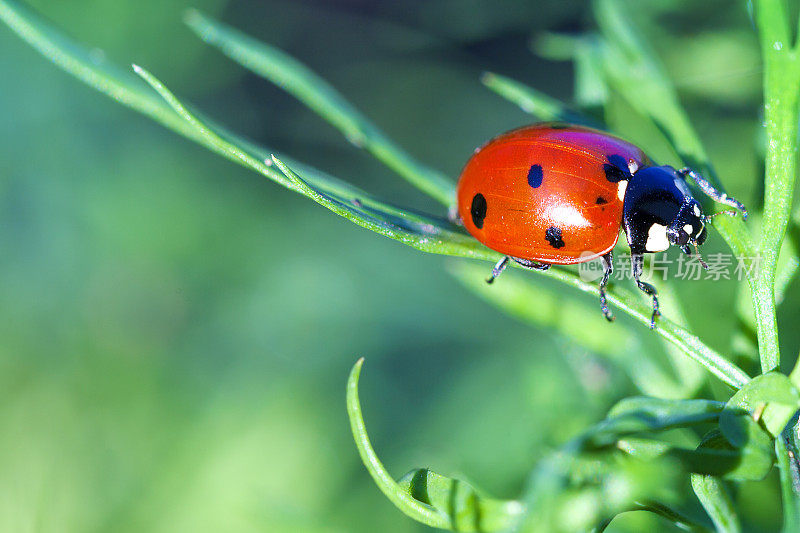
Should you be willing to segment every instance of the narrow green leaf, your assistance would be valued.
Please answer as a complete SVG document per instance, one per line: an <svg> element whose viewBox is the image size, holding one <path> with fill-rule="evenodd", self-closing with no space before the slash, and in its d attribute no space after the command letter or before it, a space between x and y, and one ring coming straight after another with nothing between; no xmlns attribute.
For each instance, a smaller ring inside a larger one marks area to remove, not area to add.
<svg viewBox="0 0 800 533"><path fill-rule="evenodd" d="M369 213L351 203L343 202L313 187L301 178L281 161L273 156L274 163L299 190L303 194L328 209L358 225L422 251L435 253L483 258L491 257L490 252L469 236L449 231L432 224L422 224L409 219L405 220L403 227L392 222L393 218L376 209Z"/></svg>
<svg viewBox="0 0 800 533"><path fill-rule="evenodd" d="M64 36L48 25L44 20L21 4L10 0L0 0L0 19L13 31L41 54L61 68L95 89L107 95L121 104L140 112L176 131L197 141L197 133L189 125L173 112L165 102L149 89L145 83L128 70L120 68L92 55L85 49Z"/></svg>
<svg viewBox="0 0 800 533"><path fill-rule="evenodd" d="M782 436L775 440L775 452L777 457L780 479L783 508L783 533L800 533L800 464L794 448L791 443L788 443L786 437Z"/></svg>
<svg viewBox="0 0 800 533"><path fill-rule="evenodd" d="M579 124L599 128L603 126L598 122L571 109L559 101L526 85L507 77L487 71L481 78L482 83L489 89L518 106L525 112L543 121L562 121L575 124Z"/></svg>
<svg viewBox="0 0 800 533"><path fill-rule="evenodd" d="M403 477L399 482L395 482L378 458L370 442L363 419L358 393L358 385L363 358L356 361L347 382L347 409L353 434L361 459L378 487L397 508L413 519L430 526L445 529L468 532L489 532L507 529L524 511L522 504L516 501L504 501L484 497L468 484L459 480L445 477L425 469L415 470Z"/></svg>
<svg viewBox="0 0 800 533"><path fill-rule="evenodd" d="M682 514L666 505L656 502L644 502L642 503L636 502L629 511L643 511L658 515L678 528L693 533L710 533L710 530L706 527L696 523Z"/></svg>
<svg viewBox="0 0 800 533"><path fill-rule="evenodd" d="M679 101L673 86L652 49L631 23L626 8L617 0L595 0L596 17L604 38L599 49L604 71L613 90L622 96L635 109L644 116L651 117L667 136L681 158L687 163L712 179L716 179L707 154Z"/></svg>
<svg viewBox="0 0 800 533"><path fill-rule="evenodd" d="M425 503L446 514L450 521L452 530L467 532L498 531L508 529L523 511L523 505L517 501L506 501L487 498L481 495L469 484L457 479L446 477L426 469L417 469L408 473L398 481L398 486L418 500Z"/></svg>
<svg viewBox="0 0 800 533"><path fill-rule="evenodd" d="M602 62L600 61L598 48L595 43L595 36L579 39L574 55L575 73L575 101L583 108L600 108L609 102L609 88L602 71Z"/></svg>
<svg viewBox="0 0 800 533"><path fill-rule="evenodd" d="M718 533L739 533L741 529L738 517L735 512L733 504L721 480L714 477L697 474L691 474L691 481L692 487L697 497L712 520Z"/></svg>
<svg viewBox="0 0 800 533"><path fill-rule="evenodd" d="M645 397L629 397L620 401L610 409L607 416L611 418L625 416L633 414L648 417L662 426L668 426L675 425L676 421L692 420L696 422L709 422L716 421L726 405L721 402L700 399L694 400L673 400Z"/></svg>
<svg viewBox="0 0 800 533"><path fill-rule="evenodd" d="M279 50L209 18L194 9L186 12L185 21L194 32L207 43L218 48L226 55L246 68L270 81L293 95L341 131L350 142L365 149L413 185L446 206L451 206L455 198L455 187L453 182L440 173L418 162L385 135L382 131L363 115L327 82L318 76L300 62Z"/></svg>
<svg viewBox="0 0 800 533"><path fill-rule="evenodd" d="M687 427L698 424L706 423L711 416L707 414L700 415L692 414L683 416L677 415L668 416L663 418L653 416L640 412L630 412L623 415L608 418L587 430L579 440L581 449L588 450L596 450L611 447L617 447L620 440L624 438L668 430L670 429Z"/></svg>

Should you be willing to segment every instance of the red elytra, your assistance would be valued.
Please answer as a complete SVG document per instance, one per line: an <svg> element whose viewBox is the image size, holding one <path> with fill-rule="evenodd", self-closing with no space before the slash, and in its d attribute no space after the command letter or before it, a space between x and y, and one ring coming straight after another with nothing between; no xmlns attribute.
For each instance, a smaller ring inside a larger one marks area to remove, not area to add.
<svg viewBox="0 0 800 533"><path fill-rule="evenodd" d="M556 123L546 123L524 127L496 137L475 152L462 171L457 190L458 213L469 233L490 248L511 257L548 264L572 264L591 260L609 252L617 242L623 215L623 201L627 179L618 179L620 172L631 173L650 164L646 155L637 147L616 137L590 128Z"/></svg>

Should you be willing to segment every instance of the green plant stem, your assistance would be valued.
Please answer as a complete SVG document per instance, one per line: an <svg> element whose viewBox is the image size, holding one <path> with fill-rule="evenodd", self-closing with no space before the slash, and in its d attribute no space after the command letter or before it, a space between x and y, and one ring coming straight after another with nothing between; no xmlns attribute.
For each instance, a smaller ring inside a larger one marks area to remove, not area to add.
<svg viewBox="0 0 800 533"><path fill-rule="evenodd" d="M733 503L724 486L723 482L717 477L692 473L691 478L692 488L706 511L714 523L716 531L723 533L740 533L741 527Z"/></svg>
<svg viewBox="0 0 800 533"><path fill-rule="evenodd" d="M786 11L781 0L761 0L756 4L757 10L756 15L760 36L764 70L765 120L767 143L765 185L765 204L759 250L760 256L759 267L752 289L756 320L759 349L762 372L780 368L780 356L775 307L775 283L778 257L790 217L797 162L797 130L800 117L798 86L800 82L800 69L797 58L797 50L790 45Z"/></svg>
<svg viewBox="0 0 800 533"><path fill-rule="evenodd" d="M790 435L784 434L775 439L775 449L779 471L784 517L784 525L783 529L784 533L800 533L800 494L797 489L795 476L796 472L797 459L794 453L790 454L788 449L794 445L789 441Z"/></svg>

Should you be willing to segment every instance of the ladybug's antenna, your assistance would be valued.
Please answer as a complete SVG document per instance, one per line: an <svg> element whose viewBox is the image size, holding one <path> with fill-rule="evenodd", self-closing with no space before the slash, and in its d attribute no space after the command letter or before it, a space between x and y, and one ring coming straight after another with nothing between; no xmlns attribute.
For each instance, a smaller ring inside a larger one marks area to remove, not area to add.
<svg viewBox="0 0 800 533"><path fill-rule="evenodd" d="M696 241L692 241L693 247L694 245L695 254L698 259L698 260L702 266L705 270L709 270L709 266L708 265L703 259L701 255Z"/></svg>

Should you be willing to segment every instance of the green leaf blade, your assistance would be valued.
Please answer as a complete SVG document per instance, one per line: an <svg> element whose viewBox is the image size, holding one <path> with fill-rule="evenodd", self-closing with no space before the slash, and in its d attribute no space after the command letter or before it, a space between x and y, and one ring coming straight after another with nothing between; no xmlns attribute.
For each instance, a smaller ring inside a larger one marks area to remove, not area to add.
<svg viewBox="0 0 800 533"><path fill-rule="evenodd" d="M676 421L683 420L690 420L698 422L707 422L716 421L725 407L725 403L709 400L698 399L694 400L673 400L645 397L629 397L620 401L608 411L608 417L619 417L634 413L641 416L648 416L662 426L675 425Z"/></svg>
<svg viewBox="0 0 800 533"><path fill-rule="evenodd" d="M358 396L358 383L364 359L360 358L355 364L348 379L346 393L348 415L350 420L351 428L361 459L375 482L387 498L399 509L411 518L433 527L447 529L449 524L446 518L438 513L428 505L426 505L415 499L397 484L382 464L370 442L363 419L360 402Z"/></svg>
<svg viewBox="0 0 800 533"><path fill-rule="evenodd" d="M559 101L530 87L508 77L490 72L486 72L481 78L481 82L492 91L520 107L523 111L530 114L543 121L560 121L598 128L603 127L598 122L571 109Z"/></svg>
<svg viewBox="0 0 800 533"><path fill-rule="evenodd" d="M490 532L507 530L525 510L520 502L499 500L483 497L470 485L462 481L437 474L426 469L413 470L396 483L382 464L370 442L364 422L358 392L358 384L364 359L360 358L355 364L348 379L346 392L347 410L352 432L362 461L375 482L387 498L402 512L413 519L430 526L454 531L475 532Z"/></svg>
<svg viewBox="0 0 800 533"><path fill-rule="evenodd" d="M720 418L720 426L724 435L734 445L740 446L745 435L741 419L741 413L758 415L763 418L767 429L773 437L779 435L798 409L800 409L800 393L788 377L782 374L771 372L756 377L738 391L728 402Z"/></svg>
<svg viewBox="0 0 800 533"><path fill-rule="evenodd" d="M328 83L300 62L281 51L207 17L195 10L189 10L185 17L186 24L205 42L216 47L230 58L249 70L275 84L293 95L341 131L350 142L369 151L378 159L414 186L446 206L451 206L455 200L455 184L441 173L430 168L417 161L390 139Z"/></svg>

